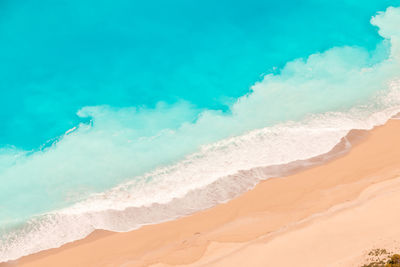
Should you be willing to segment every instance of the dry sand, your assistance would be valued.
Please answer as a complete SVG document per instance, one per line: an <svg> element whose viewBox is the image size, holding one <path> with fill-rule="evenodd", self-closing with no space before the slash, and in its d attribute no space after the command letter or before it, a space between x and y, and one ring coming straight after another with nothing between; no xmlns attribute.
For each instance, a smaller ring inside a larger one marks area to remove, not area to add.
<svg viewBox="0 0 400 267"><path fill-rule="evenodd" d="M85 239L71 243L57 249L53 249L25 257L3 266L127 266L171 266L188 264L194 266L355 266L366 257L366 253L373 248L400 249L400 177L400 120L390 120L386 125L373 129L345 155L319 166L313 167L285 177L270 179L257 185L254 189L229 202L190 216L159 224L146 226L128 233L113 233L105 231L97 231Z"/></svg>

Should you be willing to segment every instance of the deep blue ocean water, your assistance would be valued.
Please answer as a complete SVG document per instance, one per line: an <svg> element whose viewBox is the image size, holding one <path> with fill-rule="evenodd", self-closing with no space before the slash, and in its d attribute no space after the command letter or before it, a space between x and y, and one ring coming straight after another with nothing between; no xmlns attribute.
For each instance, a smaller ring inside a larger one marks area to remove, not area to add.
<svg viewBox="0 0 400 267"><path fill-rule="evenodd" d="M399 97L394 93L383 100L376 95L385 96L400 73L400 57L396 41L400 34L396 27L400 22L400 10L392 9L370 21L372 17L389 6L400 6L400 0L340 0L336 1L298 0L276 1L267 0L229 1L128 1L26 0L16 1L2 0L0 4L0 239L0 261L81 238L96 227L115 230L133 228L134 223L123 227L109 217L89 216L93 210L122 210L127 207L147 207L153 203L165 204L199 188L204 188L222 177L255 167L286 163L326 152L350 129L371 127L383 121L368 118L382 118L396 110ZM37 221L51 213L51 227L58 225L51 243L45 238L33 247L21 247L23 235L31 237L43 227ZM71 230L64 217L60 220L53 212L70 207L75 203L73 222L81 223ZM84 223L77 218L84 213L88 217ZM170 213L166 218L152 217L164 220L178 215ZM80 225L89 227L79 232ZM218 203L218 195L211 202ZM384 110L384 114L373 113Z"/></svg>

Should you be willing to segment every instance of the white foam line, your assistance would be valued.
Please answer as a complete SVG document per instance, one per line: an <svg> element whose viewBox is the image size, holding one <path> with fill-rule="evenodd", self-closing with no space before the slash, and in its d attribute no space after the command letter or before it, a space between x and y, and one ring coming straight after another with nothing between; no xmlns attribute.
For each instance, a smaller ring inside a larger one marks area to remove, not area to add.
<svg viewBox="0 0 400 267"><path fill-rule="evenodd" d="M251 132L243 136L229 139L207 146L200 152L173 166L157 170L145 176L154 178L151 183L126 183L104 193L94 195L88 200L62 210L34 218L26 225L4 238L0 245L0 261L11 260L46 249L58 247L62 245L85 237L96 229L105 229L115 231L129 231L145 225L167 221L199 211L227 201L252 188L261 180L278 175L283 169L280 165L289 163L306 165L311 164L306 159L329 152L352 129L370 129L377 125L383 124L392 116L400 111L400 107L395 107L371 114L365 119L360 119L361 110L355 109L348 113L330 113L312 117L300 123L289 123ZM270 161L270 153L278 153L278 160ZM292 155L288 159L283 155Z"/></svg>

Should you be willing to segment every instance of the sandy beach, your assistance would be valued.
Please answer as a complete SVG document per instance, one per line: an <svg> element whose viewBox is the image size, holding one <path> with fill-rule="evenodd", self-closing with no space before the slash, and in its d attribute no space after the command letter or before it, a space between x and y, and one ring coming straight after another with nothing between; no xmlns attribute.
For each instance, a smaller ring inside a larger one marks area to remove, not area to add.
<svg viewBox="0 0 400 267"><path fill-rule="evenodd" d="M324 164L306 169L285 177L271 178L259 184L252 190L228 202L183 218L159 224L145 226L137 230L125 233L115 233L97 230L85 239L68 244L60 248L40 252L0 266L125 266L231 266L357 266L365 260L368 251L375 248L385 248L389 250L400 252L400 182L400 120L392 119L385 124L367 132L354 132L348 137L353 146L348 153Z"/></svg>

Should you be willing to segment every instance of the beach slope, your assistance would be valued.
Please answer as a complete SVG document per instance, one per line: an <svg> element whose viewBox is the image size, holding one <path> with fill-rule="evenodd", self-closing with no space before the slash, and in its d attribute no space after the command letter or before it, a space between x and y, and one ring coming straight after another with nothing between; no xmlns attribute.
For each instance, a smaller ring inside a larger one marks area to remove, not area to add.
<svg viewBox="0 0 400 267"><path fill-rule="evenodd" d="M397 249L400 241L400 163L400 120L392 119L385 124L367 132L354 131L348 137L352 145L350 151L344 155L320 165L305 169L289 176L269 179L237 198L204 211L182 218L159 224L145 226L137 230L125 233L115 233L104 231L96 231L85 239L71 243L59 248L41 252L1 266L173 266L177 265L212 266L354 266L363 261L369 249L378 248Z"/></svg>

